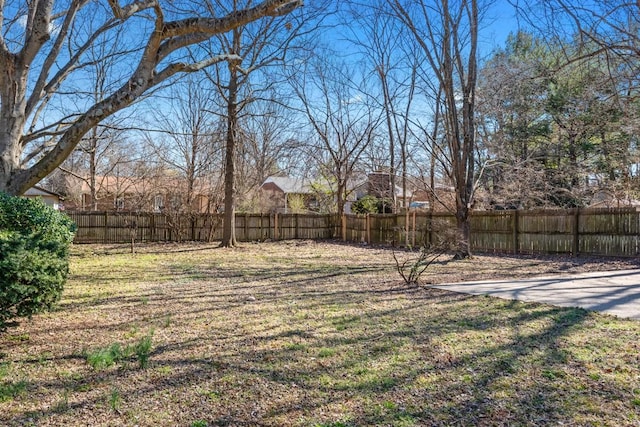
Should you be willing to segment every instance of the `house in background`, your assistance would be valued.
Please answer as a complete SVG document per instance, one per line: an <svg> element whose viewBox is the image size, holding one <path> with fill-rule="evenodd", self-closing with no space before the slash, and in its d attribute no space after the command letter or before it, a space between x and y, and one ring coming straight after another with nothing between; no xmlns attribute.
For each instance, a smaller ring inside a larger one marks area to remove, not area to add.
<svg viewBox="0 0 640 427"><path fill-rule="evenodd" d="M259 190L263 212L291 213L305 211L317 211L321 203L322 194L311 185L312 181L296 178L274 176L266 179ZM452 186L437 183L435 189L432 193L422 181L416 178L408 179L406 191L403 195L402 187L396 180L395 191L395 198L400 209L407 207L411 209L427 210L429 206L429 200L434 197L434 210L439 211L450 210L455 204L455 192ZM344 213L350 214L352 204L366 196L372 196L377 198L390 200L393 196L389 174L384 172L375 172L367 175L355 177L347 183L348 193L345 203ZM330 205L331 201L326 203Z"/></svg>
<svg viewBox="0 0 640 427"><path fill-rule="evenodd" d="M274 176L266 179L260 187L259 192L261 196L262 200L263 209L269 212L286 213L291 213L298 210L312 210L317 207L317 202L310 181L299 178L292 178L288 177Z"/></svg>
<svg viewBox="0 0 640 427"><path fill-rule="evenodd" d="M67 210L89 211L93 210L102 211L132 211L155 212L167 212L186 211L204 213L211 209L212 196L215 192L205 182L198 182L194 185L192 198L190 206L186 206L187 193L186 182L178 177L170 175L148 177L110 176L102 176L96 177L96 200L93 200L90 187L86 181L74 179L74 183L67 186L73 194L66 204Z"/></svg>
<svg viewBox="0 0 640 427"><path fill-rule="evenodd" d="M416 189L416 185L410 180L407 184L407 188L404 194L401 183L401 178L397 176L393 192L392 190L391 175L387 172L374 172L368 174L365 181L360 183L353 191L354 197L354 201L360 199L365 196L369 196L390 201L395 199L400 210L405 207L414 205L416 201L421 203L420 206L427 202L426 192Z"/></svg>
<svg viewBox="0 0 640 427"><path fill-rule="evenodd" d="M22 196L26 198L40 199L47 205L52 207L57 210L62 210L65 208L62 204L63 197L61 195L38 186L34 186L25 192L26 193Z"/></svg>
<svg viewBox="0 0 640 427"><path fill-rule="evenodd" d="M365 181L360 183L352 190L353 202L365 196L372 196L377 198L390 200L395 197L399 211L407 208L417 210L428 210L430 207L430 200L433 199L434 203L433 207L435 211L447 211L455 208L455 191L452 186L441 183L436 183L435 187L432 191L423 179L413 176L407 177L407 187L404 195L401 183L401 177L396 178L394 191L392 192L391 178L389 172L378 172L368 173ZM350 200L349 209L352 202Z"/></svg>

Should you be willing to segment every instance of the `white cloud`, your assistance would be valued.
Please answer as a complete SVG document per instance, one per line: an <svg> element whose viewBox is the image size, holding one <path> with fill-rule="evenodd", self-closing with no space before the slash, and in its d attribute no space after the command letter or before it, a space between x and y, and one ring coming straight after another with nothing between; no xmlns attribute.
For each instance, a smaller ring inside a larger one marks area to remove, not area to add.
<svg viewBox="0 0 640 427"><path fill-rule="evenodd" d="M56 36L59 34L61 27L60 25L54 22L50 22L49 27L49 34L52 36ZM27 15L23 15L18 18L18 25L24 29L26 29L27 21Z"/></svg>

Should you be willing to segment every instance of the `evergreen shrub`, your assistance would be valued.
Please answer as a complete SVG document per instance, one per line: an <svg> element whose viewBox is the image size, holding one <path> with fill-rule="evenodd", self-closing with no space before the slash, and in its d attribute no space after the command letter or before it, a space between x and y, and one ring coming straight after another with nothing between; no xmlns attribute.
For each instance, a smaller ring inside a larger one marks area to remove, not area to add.
<svg viewBox="0 0 640 427"><path fill-rule="evenodd" d="M5 330L14 319L31 315L51 308L60 298L69 270L68 253L75 229L75 225L69 218L38 200L15 197L0 193L0 331Z"/></svg>

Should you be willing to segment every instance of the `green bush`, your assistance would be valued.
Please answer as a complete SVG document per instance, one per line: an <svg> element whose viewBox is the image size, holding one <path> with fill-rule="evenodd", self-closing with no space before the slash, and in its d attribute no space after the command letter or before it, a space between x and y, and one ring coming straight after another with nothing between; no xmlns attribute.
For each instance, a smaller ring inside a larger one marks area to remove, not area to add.
<svg viewBox="0 0 640 427"><path fill-rule="evenodd" d="M381 199L370 195L367 195L353 203L351 208L352 212L359 214L363 214L392 213L393 211L392 207L393 201L389 199L385 198Z"/></svg>
<svg viewBox="0 0 640 427"><path fill-rule="evenodd" d="M0 193L0 331L7 328L9 322L18 317L28 317L35 313L51 308L53 304L59 300L68 272L68 253L75 227L68 217L37 200L13 197Z"/></svg>
<svg viewBox="0 0 640 427"><path fill-rule="evenodd" d="M353 203L351 208L352 212L359 214L378 213L379 211L378 209L379 199L370 195L366 195Z"/></svg>

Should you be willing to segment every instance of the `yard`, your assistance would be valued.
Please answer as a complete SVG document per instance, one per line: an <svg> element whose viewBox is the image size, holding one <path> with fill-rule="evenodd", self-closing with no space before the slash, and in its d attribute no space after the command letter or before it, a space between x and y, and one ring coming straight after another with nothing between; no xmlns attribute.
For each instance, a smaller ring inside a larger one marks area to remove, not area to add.
<svg viewBox="0 0 640 427"><path fill-rule="evenodd" d="M77 245L72 248L72 273L58 309L25 321L0 336L0 425L183 426L269 426L590 425L640 425L640 323L580 310L478 297L404 285L394 268L393 257L388 249L308 241L286 241L244 245L232 251L205 244L139 246L137 255L128 254L128 246ZM559 257L500 257L479 255L470 260L436 264L427 271L425 280L437 283L466 280L637 267L638 261Z"/></svg>

